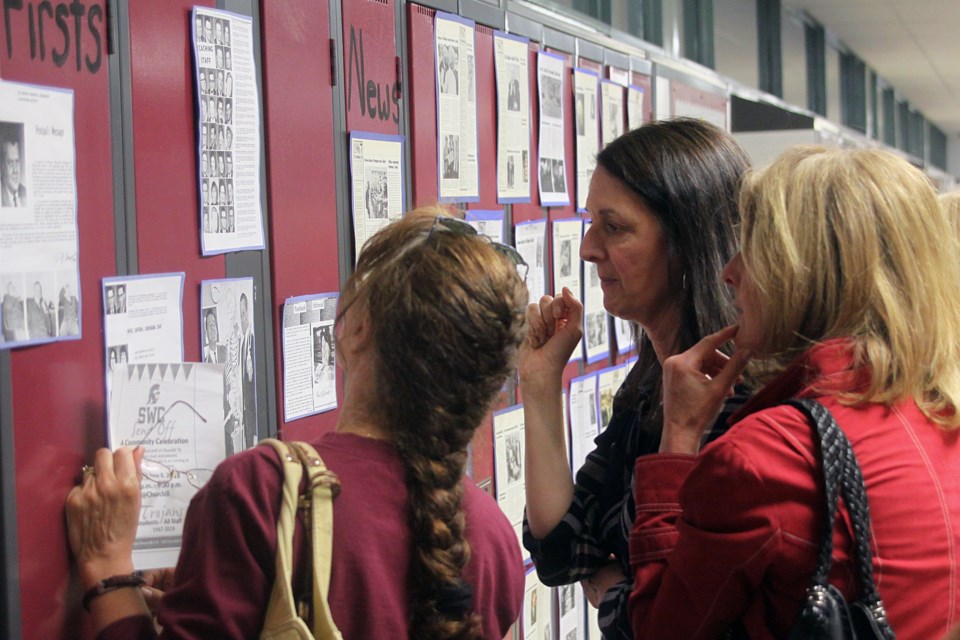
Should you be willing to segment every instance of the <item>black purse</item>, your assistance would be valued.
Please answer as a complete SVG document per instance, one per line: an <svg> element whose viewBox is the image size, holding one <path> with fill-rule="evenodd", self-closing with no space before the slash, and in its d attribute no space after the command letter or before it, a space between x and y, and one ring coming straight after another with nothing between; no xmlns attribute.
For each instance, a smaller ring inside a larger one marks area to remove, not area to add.
<svg viewBox="0 0 960 640"><path fill-rule="evenodd" d="M837 424L829 410L817 401L808 399L793 399L786 402L802 412L815 427L819 442L824 476L827 514L825 530L821 541L816 568L801 609L789 636L789 640L893 640L895 635L886 617L886 612L873 579L869 507L861 470L848 440ZM838 589L827 582L832 561L833 541L833 528L841 492L853 525L857 567L863 594L856 600L848 604Z"/></svg>

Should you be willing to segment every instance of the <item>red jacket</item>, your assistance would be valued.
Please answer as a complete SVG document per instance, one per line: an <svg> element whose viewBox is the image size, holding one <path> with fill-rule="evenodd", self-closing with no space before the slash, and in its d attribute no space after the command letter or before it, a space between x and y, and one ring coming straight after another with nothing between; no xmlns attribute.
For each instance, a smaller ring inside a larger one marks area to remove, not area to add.
<svg viewBox="0 0 960 640"><path fill-rule="evenodd" d="M857 409L841 405L832 394L855 388L864 378L849 370L849 343L838 339L813 348L783 374L759 392L732 420L742 419L698 456L660 454L638 458L635 471L636 520L630 538L631 563L636 576L629 606L635 638L653 639L718 638L739 618L753 640L784 637L790 629L815 566L815 557L823 525L823 484L812 427L797 409L779 404L790 397L815 397L828 407L851 442L865 478L872 521L875 578L898 640L934 640L960 620L960 430L944 431L925 418L912 400L888 408L874 403ZM858 593L847 512L842 508L834 535L834 560L830 580L849 598Z"/></svg>

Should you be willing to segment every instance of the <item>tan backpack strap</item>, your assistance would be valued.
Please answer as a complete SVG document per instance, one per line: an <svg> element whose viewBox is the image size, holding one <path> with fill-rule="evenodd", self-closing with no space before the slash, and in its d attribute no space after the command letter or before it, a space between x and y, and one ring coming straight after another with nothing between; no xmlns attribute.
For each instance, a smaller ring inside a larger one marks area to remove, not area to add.
<svg viewBox="0 0 960 640"><path fill-rule="evenodd" d="M262 637L287 637L281 632L292 626L304 626L298 615L292 588L292 569L293 539L303 467L295 450L288 448L287 444L275 439L265 439L260 441L260 445L271 446L277 451L281 461L284 479L277 531L276 574L265 617Z"/></svg>
<svg viewBox="0 0 960 640"><path fill-rule="evenodd" d="M313 579L312 601L313 635L318 640L342 640L342 636L334 623L327 599L332 565L333 500L340 490L340 484L336 475L328 469L312 446L304 442L291 442L291 447L295 449L308 475L309 486L311 490L308 507L310 511Z"/></svg>

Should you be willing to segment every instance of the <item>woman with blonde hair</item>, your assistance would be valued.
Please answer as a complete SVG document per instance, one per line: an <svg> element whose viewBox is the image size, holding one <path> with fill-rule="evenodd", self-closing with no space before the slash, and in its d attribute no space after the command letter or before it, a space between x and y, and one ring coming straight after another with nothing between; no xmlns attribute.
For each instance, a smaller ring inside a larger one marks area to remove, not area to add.
<svg viewBox="0 0 960 640"><path fill-rule="evenodd" d="M931 186L922 173L888 151L801 147L786 152L768 168L748 176L741 191L741 253L726 266L723 279L734 289L739 324L714 334L664 364L664 431L659 454L637 459L635 493L637 516L630 540L635 582L630 601L631 620L637 637L716 638L735 628L752 638L786 638L794 623L817 562L818 546L826 526L834 525L831 583L850 601L860 595L849 515L843 502L836 523L826 523L820 449L811 423L785 400L810 397L825 405L849 440L863 473L871 518L873 576L893 628L900 640L938 638L960 620L960 485L955 481L960 464L960 295L960 271L950 231ZM754 373L766 383L736 415L726 436L700 449L700 436L719 411L725 395L751 356ZM732 338L737 349L729 359L715 349Z"/></svg>
<svg viewBox="0 0 960 640"><path fill-rule="evenodd" d="M955 232L955 236L960 240L960 191L953 191L939 195L939 199L944 213L947 217L948 221L952 226Z"/></svg>
<svg viewBox="0 0 960 640"><path fill-rule="evenodd" d="M343 487L333 503L332 569L328 597L332 617L344 638L501 639L520 613L525 575L515 532L494 501L464 476L468 444L514 366L524 329L524 309L528 295L517 269L519 253L477 235L470 225L432 210L413 212L369 239L341 296L335 328L337 360L344 370L344 396L335 432L321 435L311 443ZM226 459L192 501L185 523L180 561L157 612L163 638L246 638L259 636L274 579L278 513L283 477L280 460L271 447L255 447ZM70 540L99 638L154 638L155 631L139 588L96 591L98 581L132 572L131 554L140 508L140 463L143 448L99 449L94 470L67 498ZM309 593L309 548L300 522L294 540L293 592L299 600Z"/></svg>

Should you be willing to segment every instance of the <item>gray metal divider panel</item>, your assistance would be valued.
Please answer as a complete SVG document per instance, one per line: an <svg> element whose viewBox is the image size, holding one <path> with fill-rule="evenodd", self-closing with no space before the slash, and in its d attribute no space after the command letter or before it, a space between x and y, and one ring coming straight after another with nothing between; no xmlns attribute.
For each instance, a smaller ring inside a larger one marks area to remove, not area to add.
<svg viewBox="0 0 960 640"><path fill-rule="evenodd" d="M525 37L534 42L543 42L543 25L525 17L514 14L508 12L505 17L506 19L506 31L512 34Z"/></svg>
<svg viewBox="0 0 960 640"><path fill-rule="evenodd" d="M629 68L631 72L636 72L648 75L653 75L653 65L652 61L634 56L630 56L630 63Z"/></svg>
<svg viewBox="0 0 960 640"><path fill-rule="evenodd" d="M12 639L22 637L21 605L20 600L18 527L16 508L13 403L10 356L10 350L0 350L0 509L2 513L0 525L0 570L2 570L2 582L0 582L0 636Z"/></svg>
<svg viewBox="0 0 960 640"><path fill-rule="evenodd" d="M256 406L258 431L257 438L272 437L277 434L277 404L275 380L273 331L272 290L270 271L269 213L267 197L265 144L262 117L261 120L260 141L260 156L261 170L259 178L265 243L264 250L233 252L225 254L225 277L252 277L254 281L254 298L251 305L256 331L254 337L255 360ZM217 7L253 18L254 56L258 89L258 108L263 113L263 80L261 34L259 4L254 0L218 0ZM245 445L252 447L254 434L248 433Z"/></svg>
<svg viewBox="0 0 960 640"><path fill-rule="evenodd" d="M543 27L543 38L542 43L545 47L571 54L576 53L576 40L575 36L549 27Z"/></svg>
<svg viewBox="0 0 960 640"><path fill-rule="evenodd" d="M131 58L128 0L117 0L112 4L111 19L108 27L112 34L113 49L108 56L109 89L110 95L113 181L116 260L116 273L122 275L138 273L137 234L133 137Z"/></svg>
<svg viewBox="0 0 960 640"><path fill-rule="evenodd" d="M608 65L627 71L630 69L630 57L623 53L609 49L604 49L604 57L603 62Z"/></svg>
<svg viewBox="0 0 960 640"><path fill-rule="evenodd" d="M478 23L499 30L503 30L505 25L505 15L503 10L480 0L460 0L459 9L460 16L473 20Z"/></svg>
<svg viewBox="0 0 960 640"><path fill-rule="evenodd" d="M579 58L584 58L602 64L604 60L605 51L603 46L589 40L581 38L576 38L576 53Z"/></svg>

